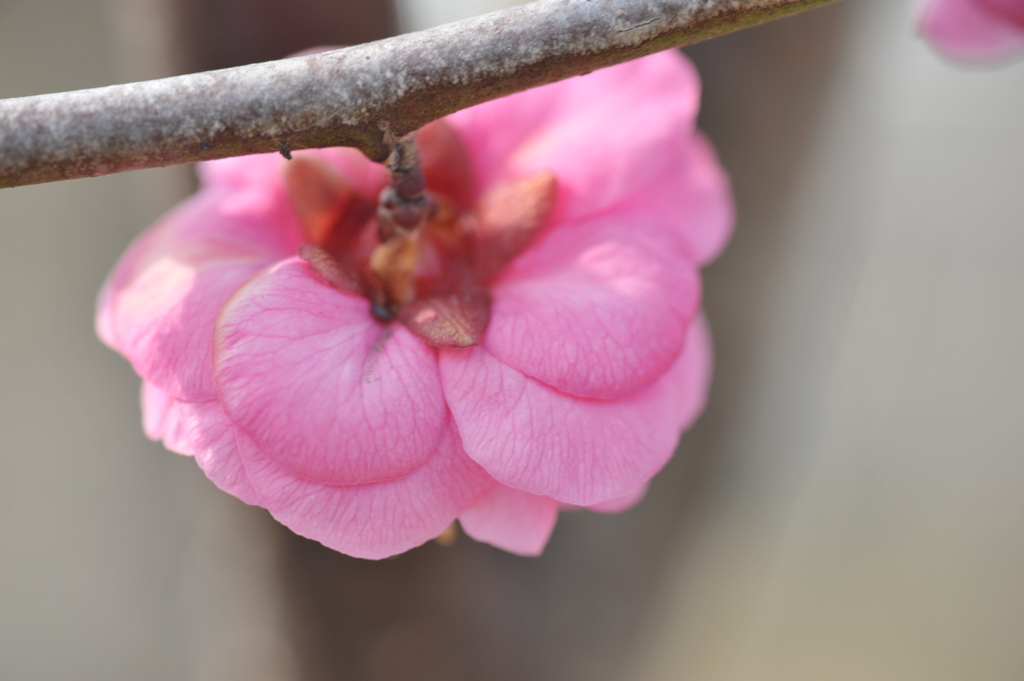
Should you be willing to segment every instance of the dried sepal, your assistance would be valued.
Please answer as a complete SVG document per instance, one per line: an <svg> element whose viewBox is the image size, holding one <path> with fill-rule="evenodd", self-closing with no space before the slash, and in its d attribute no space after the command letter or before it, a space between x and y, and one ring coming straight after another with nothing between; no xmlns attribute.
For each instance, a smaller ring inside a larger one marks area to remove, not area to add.
<svg viewBox="0 0 1024 681"><path fill-rule="evenodd" d="M316 274L326 283L344 292L360 295L365 294L365 288L361 276L357 270L338 260L323 249L315 246L305 244L298 247L298 256L307 262Z"/></svg>
<svg viewBox="0 0 1024 681"><path fill-rule="evenodd" d="M545 171L523 179L500 183L488 190L477 204L473 214L472 232L475 238L474 258L477 275L482 282L491 278L529 244L536 236L553 210L557 196L557 182L553 173Z"/></svg>
<svg viewBox="0 0 1024 681"><path fill-rule="evenodd" d="M463 142L451 125L442 119L423 126L417 133L421 164L427 181L427 189L431 192L455 203L458 208L465 209L470 207L474 194L473 174L469 154Z"/></svg>
<svg viewBox="0 0 1024 681"><path fill-rule="evenodd" d="M322 160L316 158L300 156L294 158L285 165L284 173L287 188L306 237L309 242L317 246L325 246L330 239L334 227L356 196L356 192L337 170Z"/></svg>
<svg viewBox="0 0 1024 681"><path fill-rule="evenodd" d="M491 307L490 297L485 291L478 290L470 292L450 294L417 300L402 307L399 317L406 328L429 345L439 348L465 348L479 345L490 319Z"/></svg>

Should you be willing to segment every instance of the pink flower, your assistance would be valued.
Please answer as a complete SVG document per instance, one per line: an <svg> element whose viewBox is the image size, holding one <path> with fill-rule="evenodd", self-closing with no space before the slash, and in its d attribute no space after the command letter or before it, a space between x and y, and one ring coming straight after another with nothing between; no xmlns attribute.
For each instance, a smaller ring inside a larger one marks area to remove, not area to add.
<svg viewBox="0 0 1024 681"><path fill-rule="evenodd" d="M975 62L999 60L1024 51L1024 0L931 0L920 16L919 25L922 34L938 49L951 58L967 62Z"/></svg>
<svg viewBox="0 0 1024 681"><path fill-rule="evenodd" d="M126 356L143 379L144 430L174 451L192 455L215 484L249 503L263 506L293 531L353 556L377 558L399 553L438 535L457 517L468 535L516 553L540 554L563 506L617 512L637 502L704 404L712 355L700 308L699 267L718 255L734 220L729 185L709 143L694 130L700 86L692 65L672 51L480 105L425 128L420 135L425 173L441 208L419 236L378 243L374 213L388 174L352 149L309 150L288 161L271 154L202 164L200 191L136 240L111 274L98 302L97 329L103 341Z"/></svg>

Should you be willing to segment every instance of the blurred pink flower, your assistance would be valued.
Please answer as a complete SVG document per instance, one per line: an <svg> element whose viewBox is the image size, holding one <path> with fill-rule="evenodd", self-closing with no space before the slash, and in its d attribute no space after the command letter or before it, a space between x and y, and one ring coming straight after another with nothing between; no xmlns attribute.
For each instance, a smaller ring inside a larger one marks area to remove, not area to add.
<svg viewBox="0 0 1024 681"><path fill-rule="evenodd" d="M931 0L925 7L919 19L919 26L922 33L936 48L951 58L967 62L982 62L1002 59L1024 51L1024 0Z"/></svg>
<svg viewBox="0 0 1024 681"><path fill-rule="evenodd" d="M309 150L288 161L274 154L207 162L199 168L202 189L137 239L107 280L98 302L97 329L102 339L126 357L141 376L145 431L174 451L192 455L216 485L247 502L262 506L294 531L347 554L375 559L402 552L440 534L456 517L469 536L519 554L540 554L563 506L618 512L636 503L703 406L711 369L710 339L700 313L699 267L715 257L728 239L734 217L729 184L708 142L694 130L700 84L692 64L671 51L477 106L425 128L420 135L424 168L441 208L418 240L377 241L374 214L387 172L352 149ZM378 305L385 295L397 319L389 321Z"/></svg>

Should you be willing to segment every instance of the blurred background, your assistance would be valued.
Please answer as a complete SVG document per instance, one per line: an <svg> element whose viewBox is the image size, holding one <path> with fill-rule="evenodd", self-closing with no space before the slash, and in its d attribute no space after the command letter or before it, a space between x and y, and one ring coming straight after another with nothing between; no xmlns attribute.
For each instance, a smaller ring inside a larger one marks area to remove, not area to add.
<svg viewBox="0 0 1024 681"><path fill-rule="evenodd" d="M381 680L804 681L1019 680L1024 678L1024 72L1022 62L994 70L964 70L943 61L914 35L914 3L907 0L849 1L686 49L706 81L701 126L714 141L735 184L740 220L730 248L706 272L706 306L716 339L716 376L708 409L639 507L618 517L564 513L544 557L526 560L462 538L448 549L433 543L379 564L351 559L286 532L263 512L217 491L192 462L145 440L139 424L137 380L127 363L101 345L92 332L93 299L105 275L132 237L195 186L189 168L174 168L0 191L0 678L15 680ZM473 0L0 0L0 98L83 88L276 58L313 44L349 44L449 21L514 4Z"/></svg>

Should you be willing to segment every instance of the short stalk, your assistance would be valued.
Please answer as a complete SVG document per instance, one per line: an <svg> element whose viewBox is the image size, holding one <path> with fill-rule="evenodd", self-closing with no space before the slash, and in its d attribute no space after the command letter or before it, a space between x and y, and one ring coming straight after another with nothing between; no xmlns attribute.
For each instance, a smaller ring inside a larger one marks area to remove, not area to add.
<svg viewBox="0 0 1024 681"><path fill-rule="evenodd" d="M409 235L428 221L436 209L436 203L426 190L426 179L421 165L419 152L414 132L395 142L386 162L390 175L390 183L380 194L378 209L378 234L382 243L386 242L397 236Z"/></svg>

